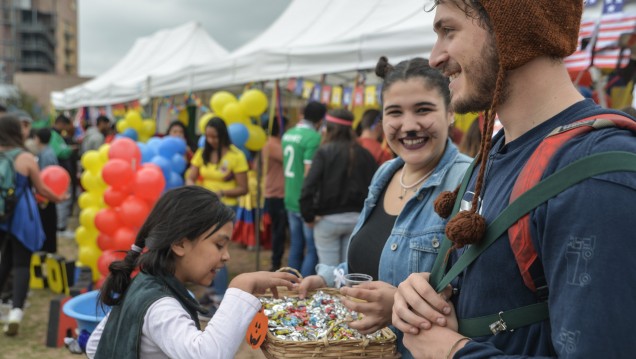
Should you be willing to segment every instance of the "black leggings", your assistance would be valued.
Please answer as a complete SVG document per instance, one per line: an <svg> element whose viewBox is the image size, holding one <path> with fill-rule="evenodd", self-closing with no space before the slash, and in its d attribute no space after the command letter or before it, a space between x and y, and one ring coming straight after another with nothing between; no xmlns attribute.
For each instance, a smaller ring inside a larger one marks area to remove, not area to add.
<svg viewBox="0 0 636 359"><path fill-rule="evenodd" d="M2 250L0 258L0 289L4 287L11 272L13 269L13 281L12 296L13 308L23 308L29 288L30 274L30 267L32 252L23 245L18 239L11 235L7 236L5 232L0 231L0 250Z"/></svg>

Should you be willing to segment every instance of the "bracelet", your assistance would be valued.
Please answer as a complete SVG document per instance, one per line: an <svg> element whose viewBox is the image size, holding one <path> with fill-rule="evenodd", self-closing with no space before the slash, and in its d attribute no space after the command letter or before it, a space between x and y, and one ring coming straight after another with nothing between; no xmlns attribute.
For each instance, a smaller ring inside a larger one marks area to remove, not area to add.
<svg viewBox="0 0 636 359"><path fill-rule="evenodd" d="M470 341L471 339L467 337L461 337L452 345L446 357L446 359L451 359L452 357L451 355L453 352L462 341L466 340Z"/></svg>

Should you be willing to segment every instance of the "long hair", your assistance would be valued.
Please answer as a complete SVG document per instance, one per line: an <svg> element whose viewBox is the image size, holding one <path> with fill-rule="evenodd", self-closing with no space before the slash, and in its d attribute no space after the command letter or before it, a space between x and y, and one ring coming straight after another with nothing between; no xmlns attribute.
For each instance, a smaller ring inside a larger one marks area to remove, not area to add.
<svg viewBox="0 0 636 359"><path fill-rule="evenodd" d="M106 279L100 291L100 299L102 303L110 306L119 304L131 282L131 274L138 265L143 273L160 276L174 275L175 267L175 258L170 245L184 239L193 241L211 228L214 228L212 233L218 231L221 227L234 219L234 214L233 210L222 204L216 194L199 186L185 186L170 190L163 194L152 210L136 237L135 245L147 250L142 254L130 249L123 260L112 262L109 267L110 274Z"/></svg>
<svg viewBox="0 0 636 359"><path fill-rule="evenodd" d="M217 131L218 141L219 145L218 148L213 148L206 139L203 151L203 161L206 165L210 162L210 158L213 151L216 151L217 155L217 161L220 161L223 153L223 149L229 149L232 143L229 135L227 127L222 119L218 117L214 117L207 122L206 128L213 128Z"/></svg>
<svg viewBox="0 0 636 359"><path fill-rule="evenodd" d="M347 173L350 177L355 161L355 145L357 144L356 140L357 136L351 126L343 125L326 121L326 132L322 140L322 145L332 144L340 149L349 151L349 161L347 171ZM329 110L328 115L340 119L353 123L354 115L347 109L340 108L338 109Z"/></svg>
<svg viewBox="0 0 636 359"><path fill-rule="evenodd" d="M24 146L21 121L17 117L10 115L4 115L0 117L0 146L12 148L18 147L23 148Z"/></svg>

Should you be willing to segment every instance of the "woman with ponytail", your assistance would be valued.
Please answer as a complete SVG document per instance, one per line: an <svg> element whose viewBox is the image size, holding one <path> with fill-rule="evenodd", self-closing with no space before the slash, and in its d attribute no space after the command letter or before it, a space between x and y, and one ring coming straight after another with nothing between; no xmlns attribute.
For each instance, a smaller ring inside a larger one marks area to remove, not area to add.
<svg viewBox="0 0 636 359"><path fill-rule="evenodd" d="M230 258L228 250L233 228L234 211L222 204L213 192L197 186L187 186L168 191L160 198L137 235L135 243L122 261L113 262L109 267L110 272L101 289L100 299L103 304L112 306L112 310L97 327L88 341L86 350L89 358L233 358L253 317L262 306L253 293L263 293L268 287L275 291L277 286L294 287L297 279L293 274L262 272L240 274L233 279L219 308L204 330L200 328L198 313L208 314L186 290L185 284L208 286ZM137 267L140 271L134 279L130 276Z"/></svg>
<svg viewBox="0 0 636 359"><path fill-rule="evenodd" d="M373 276L373 282L353 288L342 288L342 294L365 300L363 303L342 299L348 308L364 314L364 319L348 323L351 327L368 334L391 324L391 313L396 286L414 272L430 271L437 254L444 232L446 221L434 213L433 202L441 192L451 190L457 186L470 163L470 158L460 153L449 137L449 129L454 115L449 109L450 97L447 80L436 70L431 68L426 60L419 58L403 61L395 66L390 65L386 57L380 57L376 67L376 74L383 79L382 96L383 108L382 125L388 144L399 157L383 164L374 175L364 207L350 238L345 262L335 266L322 263L317 266L318 275L305 278L301 283L300 290L302 294L311 289L327 285L332 286L346 273L363 273ZM402 345L402 333L398 332L398 346L403 358L412 358L410 354Z"/></svg>

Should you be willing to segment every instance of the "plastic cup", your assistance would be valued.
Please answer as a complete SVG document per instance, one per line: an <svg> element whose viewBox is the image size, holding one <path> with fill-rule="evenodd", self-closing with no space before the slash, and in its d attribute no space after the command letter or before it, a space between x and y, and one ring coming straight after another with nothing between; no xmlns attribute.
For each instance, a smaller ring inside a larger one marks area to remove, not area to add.
<svg viewBox="0 0 636 359"><path fill-rule="evenodd" d="M344 276L344 285L348 287L353 287L367 282L371 282L373 280L372 276L366 274L358 273L350 273L345 275ZM350 296L345 296L350 300L358 302L365 302L365 300L360 299Z"/></svg>

